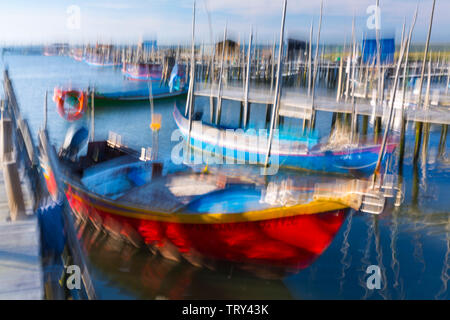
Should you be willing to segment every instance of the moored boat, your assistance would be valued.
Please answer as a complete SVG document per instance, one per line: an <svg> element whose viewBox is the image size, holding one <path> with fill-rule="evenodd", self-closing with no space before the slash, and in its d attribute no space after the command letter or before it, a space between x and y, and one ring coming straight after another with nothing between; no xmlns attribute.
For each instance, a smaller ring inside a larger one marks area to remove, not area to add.
<svg viewBox="0 0 450 320"><path fill-rule="evenodd" d="M161 81L163 76L163 67L161 64L151 63L124 63L123 66L122 71L126 78L130 80L141 81Z"/></svg>
<svg viewBox="0 0 450 320"><path fill-rule="evenodd" d="M374 143L343 145L338 146L325 143L320 143L315 139L306 139L279 135L275 137L271 153L272 157L275 157L279 167L302 169L320 172L343 174L368 175L373 174L382 144ZM264 164L267 152L268 138L267 131L263 130L262 134L257 133L256 130L249 130L238 133L231 132L226 128L206 123L199 120L193 121L191 131L189 135L189 120L181 114L176 105L173 112L174 120L186 140L190 136L190 146L201 151L216 151L233 161L244 161L251 164ZM386 146L387 156L395 150L397 144L392 139Z"/></svg>
<svg viewBox="0 0 450 320"><path fill-rule="evenodd" d="M268 188L255 182L250 183L241 177L230 177L202 172L179 170L163 174L161 165L154 162L139 161L136 154L125 148L104 141L89 143L87 155L75 161L60 160L66 170L65 176L66 196L73 211L119 238L124 238L137 245L145 244L169 259L179 259L183 257L194 265L201 265L204 258L236 263L272 265L300 269L310 265L329 245L343 223L354 194L340 194L331 199L316 197L313 188L278 188L275 196L273 187Z"/></svg>

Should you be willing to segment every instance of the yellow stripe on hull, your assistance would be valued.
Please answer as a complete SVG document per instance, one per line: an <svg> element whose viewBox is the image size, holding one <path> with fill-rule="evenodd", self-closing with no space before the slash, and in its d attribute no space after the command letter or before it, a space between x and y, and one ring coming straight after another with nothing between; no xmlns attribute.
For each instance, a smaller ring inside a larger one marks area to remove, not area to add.
<svg viewBox="0 0 450 320"><path fill-rule="evenodd" d="M90 193L88 196L114 208L107 207L100 204L90 203L90 205L96 209L109 213L125 217L146 220L150 220L162 222L182 223L191 224L208 224L227 223L250 222L261 221L280 218L291 217L299 215L309 215L339 210L344 209L349 207L349 199L345 198L327 199L328 200L317 199L305 204L300 204L288 207L277 207L254 211L250 211L239 213L185 213L181 212L169 213L152 211L123 205L101 198ZM73 197L80 201L85 202L85 199L76 194L72 194ZM76 189L83 193L87 192L72 186L72 188Z"/></svg>

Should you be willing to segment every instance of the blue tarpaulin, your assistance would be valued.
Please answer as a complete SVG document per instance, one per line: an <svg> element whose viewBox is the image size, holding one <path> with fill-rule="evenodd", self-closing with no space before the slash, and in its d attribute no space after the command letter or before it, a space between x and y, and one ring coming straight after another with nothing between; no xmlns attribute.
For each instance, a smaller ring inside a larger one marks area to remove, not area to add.
<svg viewBox="0 0 450 320"><path fill-rule="evenodd" d="M53 251L57 254L61 254L63 251L65 243L64 227L62 213L63 207L62 203L58 203L53 201L49 199L47 203L39 208L36 213L40 223L44 249L48 250Z"/></svg>
<svg viewBox="0 0 450 320"><path fill-rule="evenodd" d="M380 50L381 48L380 60L381 64L391 64L394 62L395 46L395 38L385 38L380 40ZM375 60L377 63L377 43L376 39L367 39L367 38L363 40L363 63L371 63Z"/></svg>

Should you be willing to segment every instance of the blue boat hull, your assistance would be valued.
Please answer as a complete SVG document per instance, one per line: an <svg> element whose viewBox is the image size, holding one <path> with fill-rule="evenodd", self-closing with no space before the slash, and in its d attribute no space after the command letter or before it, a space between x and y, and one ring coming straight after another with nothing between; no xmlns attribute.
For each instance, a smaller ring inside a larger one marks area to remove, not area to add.
<svg viewBox="0 0 450 320"><path fill-rule="evenodd" d="M309 150L307 149L296 152L292 147L292 139L287 140L279 139L279 146L271 154L270 163L279 167L299 169L321 172L341 174L362 175L369 175L373 173L375 168L381 146L378 144L360 146L351 148L347 148L337 151L320 151L320 144ZM190 143L191 147L208 155L206 162L216 159L218 161L223 158L225 163L232 163L238 160L247 164L257 164L261 165L265 163L266 153L267 147L258 148L251 150L244 145L229 145L223 142L219 137L225 131L202 124L202 132L196 130L194 125L190 137ZM176 107L174 113L174 118L185 140L188 138L188 120L180 114ZM212 130L217 130L217 138L206 139L203 131ZM392 154L396 147L396 143L388 143L386 150L388 155ZM214 158L209 157L212 152L216 155Z"/></svg>

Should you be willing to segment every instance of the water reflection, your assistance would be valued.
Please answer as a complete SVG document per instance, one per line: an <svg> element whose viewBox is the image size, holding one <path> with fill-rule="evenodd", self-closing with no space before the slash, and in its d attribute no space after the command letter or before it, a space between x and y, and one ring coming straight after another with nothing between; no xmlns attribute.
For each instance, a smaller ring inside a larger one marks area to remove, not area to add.
<svg viewBox="0 0 450 320"><path fill-rule="evenodd" d="M80 222L79 227L82 243L95 273L101 273L98 277L121 288L122 294L114 297L123 298L130 295L135 298L148 299L291 299L292 297L289 290L282 280L286 274L284 269L258 266L239 266L227 264L218 264L204 268L198 268L184 261L176 262L151 253L145 249L140 249L105 234L87 222ZM103 291L99 293L101 298L109 298L110 291Z"/></svg>

